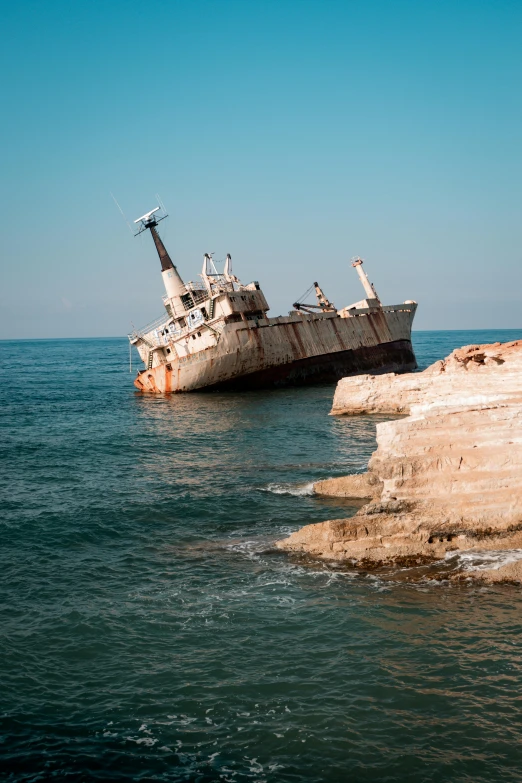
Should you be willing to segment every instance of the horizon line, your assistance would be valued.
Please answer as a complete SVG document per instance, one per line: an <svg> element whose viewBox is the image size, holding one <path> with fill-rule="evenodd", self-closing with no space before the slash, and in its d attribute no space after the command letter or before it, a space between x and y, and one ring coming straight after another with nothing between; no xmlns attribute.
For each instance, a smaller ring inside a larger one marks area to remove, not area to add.
<svg viewBox="0 0 522 783"><path fill-rule="evenodd" d="M127 335L108 335L104 336L98 336L38 337L8 337L0 338L0 342L23 341L38 341L61 340L104 340L128 339ZM447 329L412 329L412 334L438 332L482 332L486 331L491 332L522 332L522 326L520 327L487 327L469 328Z"/></svg>

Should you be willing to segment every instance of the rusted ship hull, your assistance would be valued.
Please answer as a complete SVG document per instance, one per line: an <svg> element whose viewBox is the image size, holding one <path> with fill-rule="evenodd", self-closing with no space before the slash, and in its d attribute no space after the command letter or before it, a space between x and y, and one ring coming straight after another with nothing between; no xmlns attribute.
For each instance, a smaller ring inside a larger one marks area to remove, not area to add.
<svg viewBox="0 0 522 783"><path fill-rule="evenodd" d="M411 343L407 341L397 341L387 344L344 351L333 354L306 358L287 364L269 368L213 385L208 390L250 390L327 383L337 383L341 378L365 373L378 374L394 372L399 373L415 370L417 366Z"/></svg>
<svg viewBox="0 0 522 783"><path fill-rule="evenodd" d="M142 371L135 380L136 387L143 392L164 393L227 389L252 389L334 382L345 376L364 373L405 372L415 369L417 365L411 342L411 324L417 307L413 302L389 307L380 308L376 311L362 310L352 317L344 318L334 314L304 316L299 315L261 321L255 326L246 327L242 324L228 324L222 332L216 345L195 353L177 357Z"/></svg>

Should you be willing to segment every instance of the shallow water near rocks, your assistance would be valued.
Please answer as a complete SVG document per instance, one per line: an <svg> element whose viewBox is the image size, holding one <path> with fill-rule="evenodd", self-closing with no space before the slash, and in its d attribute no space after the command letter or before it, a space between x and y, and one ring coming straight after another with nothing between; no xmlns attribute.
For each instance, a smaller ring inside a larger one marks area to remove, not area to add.
<svg viewBox="0 0 522 783"><path fill-rule="evenodd" d="M6 780L281 781L521 781L522 589L515 587L484 587L432 579L429 570L415 583L385 573L368 573L288 557L272 549L273 542L304 524L350 515L356 510L347 501L310 495L312 481L363 469L374 447L376 417L329 417L333 386L259 393L147 397L134 393L128 369L128 347L125 339L0 342L1 479L2 505L0 665L1 671L0 770ZM415 332L418 361L424 367L463 344L522 338L521 332ZM491 567L491 560L471 560L448 561L444 567Z"/></svg>

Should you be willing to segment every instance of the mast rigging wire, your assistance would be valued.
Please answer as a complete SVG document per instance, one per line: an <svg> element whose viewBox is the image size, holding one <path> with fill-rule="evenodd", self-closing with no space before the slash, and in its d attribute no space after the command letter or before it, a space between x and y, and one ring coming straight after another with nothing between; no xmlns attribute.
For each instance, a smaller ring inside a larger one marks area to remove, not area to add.
<svg viewBox="0 0 522 783"><path fill-rule="evenodd" d="M306 297L311 293L314 288L314 284L312 284L304 293L301 297L296 300L297 303L301 304L306 302Z"/></svg>

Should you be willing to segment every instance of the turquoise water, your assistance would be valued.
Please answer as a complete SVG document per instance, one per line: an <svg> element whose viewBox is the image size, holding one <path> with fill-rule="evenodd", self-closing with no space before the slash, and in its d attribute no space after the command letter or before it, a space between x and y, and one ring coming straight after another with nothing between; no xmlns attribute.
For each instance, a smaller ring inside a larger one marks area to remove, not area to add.
<svg viewBox="0 0 522 783"><path fill-rule="evenodd" d="M0 773L5 780L260 781L521 781L522 593L517 587L485 587L423 581L416 585L391 582L383 574L363 574L288 557L271 549L272 542L304 524L354 513L348 503L310 496L311 481L362 469L373 449L376 417L328 418L333 387L255 393L146 397L133 392L125 339L0 341L1 491ZM418 332L414 335L419 362L423 367L461 344L521 338L520 332Z"/></svg>

